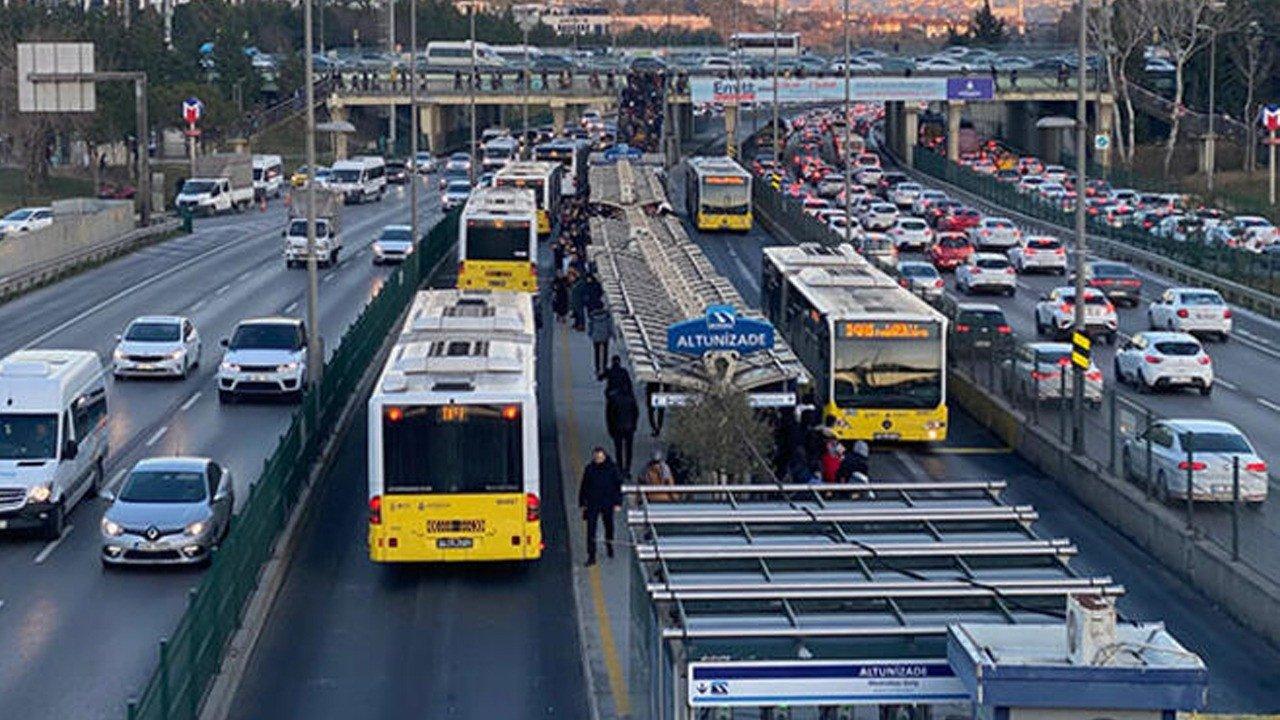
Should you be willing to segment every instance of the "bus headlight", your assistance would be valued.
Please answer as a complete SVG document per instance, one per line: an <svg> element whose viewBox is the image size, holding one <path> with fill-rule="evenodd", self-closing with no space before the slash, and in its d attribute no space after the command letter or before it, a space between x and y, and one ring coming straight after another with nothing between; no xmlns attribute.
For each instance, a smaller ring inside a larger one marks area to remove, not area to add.
<svg viewBox="0 0 1280 720"><path fill-rule="evenodd" d="M31 502L40 503L45 503L52 497L51 484L40 484L30 488L27 493L27 500Z"/></svg>

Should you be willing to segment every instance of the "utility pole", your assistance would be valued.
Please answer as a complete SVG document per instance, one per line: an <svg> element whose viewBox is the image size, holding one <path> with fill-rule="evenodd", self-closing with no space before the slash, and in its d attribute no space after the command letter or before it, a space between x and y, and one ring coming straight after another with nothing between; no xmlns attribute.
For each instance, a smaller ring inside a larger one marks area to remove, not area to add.
<svg viewBox="0 0 1280 720"><path fill-rule="evenodd" d="M1087 0L1078 0L1079 18L1077 57L1076 160L1075 248L1074 317L1074 332L1085 334L1085 280L1084 275L1086 251L1086 210L1085 206L1087 113L1086 96L1087 66ZM1084 435L1083 423L1084 415L1084 396L1085 368L1073 362L1073 417L1072 448L1077 452L1083 451Z"/></svg>
<svg viewBox="0 0 1280 720"><path fill-rule="evenodd" d="M1215 94L1216 72L1216 51L1217 25L1211 25L1208 29L1210 33L1210 40L1208 74L1208 121L1205 150L1207 191L1211 196L1215 188L1216 150L1215 118L1216 110ZM1208 7L1208 12L1212 12L1224 6L1226 2L1211 2Z"/></svg>
<svg viewBox="0 0 1280 720"><path fill-rule="evenodd" d="M779 51L778 46L781 20L779 0L773 0L773 46L772 51L773 59L772 76L773 80L772 95L772 146L775 160L781 167L782 155L782 148L780 147L778 91Z"/></svg>
<svg viewBox="0 0 1280 720"><path fill-rule="evenodd" d="M532 144L529 139L529 106L530 84L532 69L530 60L529 43L529 34L532 24L531 15L526 14L521 17L520 23L522 34L524 65L522 72L523 97L522 108L522 132L520 148L523 156L527 159L532 157Z"/></svg>
<svg viewBox="0 0 1280 720"><path fill-rule="evenodd" d="M305 126L305 159L308 175L306 187L307 291L306 317L308 346L307 351L307 380L316 387L317 401L324 361L318 319L318 278L316 248L316 166L314 68L313 0L304 0L304 40Z"/></svg>
<svg viewBox="0 0 1280 720"><path fill-rule="evenodd" d="M851 146L851 125L850 116L851 94L851 65L850 60L851 46L849 20L850 8L850 0L844 0L843 13L843 67L844 83L843 116L845 131L840 155L843 178L845 205L844 240L846 244L852 244L851 193L851 168L849 160L849 150ZM777 41L775 37L775 49Z"/></svg>
<svg viewBox="0 0 1280 720"><path fill-rule="evenodd" d="M395 7L394 0L387 0L388 18L388 52L391 57L390 72L394 74L398 54L396 50ZM397 106L394 101L395 93L395 88L392 86L390 95L393 101L388 105L388 137L389 141L388 156L395 156L397 146Z"/></svg>
<svg viewBox="0 0 1280 720"><path fill-rule="evenodd" d="M409 11L409 59L409 99L411 112L410 127L410 154L413 159L412 172L410 176L410 217L411 239L416 251L419 240L419 185L423 179L417 167L419 143L419 109L417 103L417 76L416 72L417 54L417 27L416 23L417 5L416 0L410 0Z"/></svg>
<svg viewBox="0 0 1280 720"><path fill-rule="evenodd" d="M477 0L471 0L468 4L469 14L470 62L469 100L470 114L469 181L474 186L476 179L477 149L477 126L476 85L478 85L475 17Z"/></svg>

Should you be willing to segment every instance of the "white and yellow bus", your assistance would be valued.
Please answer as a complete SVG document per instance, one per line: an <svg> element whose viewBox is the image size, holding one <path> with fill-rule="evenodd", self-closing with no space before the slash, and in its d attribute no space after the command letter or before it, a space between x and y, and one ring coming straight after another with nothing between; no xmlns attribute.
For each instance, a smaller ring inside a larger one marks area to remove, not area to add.
<svg viewBox="0 0 1280 720"><path fill-rule="evenodd" d="M383 369L368 404L368 550L372 562L532 561L542 555L540 466L535 368L535 325L531 295L523 293L428 290L417 294L404 328Z"/></svg>
<svg viewBox="0 0 1280 720"><path fill-rule="evenodd" d="M534 146L534 159L538 161L560 162L564 168L561 185L563 196L586 196L588 192L588 169L590 150L589 144L583 139L559 138Z"/></svg>
<svg viewBox="0 0 1280 720"><path fill-rule="evenodd" d="M477 188L470 196L462 212L458 232L458 271L457 286L462 289L480 289L537 292L537 269L536 265L538 234L537 230L538 212L532 189L502 188Z"/></svg>
<svg viewBox="0 0 1280 720"><path fill-rule="evenodd" d="M728 230L744 232L751 230L753 221L752 208L752 176L730 157L717 157L694 157L687 160L688 171L685 196L687 213L698 230Z"/></svg>
<svg viewBox="0 0 1280 720"><path fill-rule="evenodd" d="M558 219L562 194L561 187L563 167L559 162L515 161L498 170L494 177L494 187L506 187L523 188L533 190L538 210L538 218L537 229L540 236L549 235Z"/></svg>
<svg viewBox="0 0 1280 720"><path fill-rule="evenodd" d="M839 439L846 440L941 441L946 439L948 423L946 396L946 317L845 245L834 247L808 244L765 248L762 266L762 299L764 311L814 377L814 402Z"/></svg>

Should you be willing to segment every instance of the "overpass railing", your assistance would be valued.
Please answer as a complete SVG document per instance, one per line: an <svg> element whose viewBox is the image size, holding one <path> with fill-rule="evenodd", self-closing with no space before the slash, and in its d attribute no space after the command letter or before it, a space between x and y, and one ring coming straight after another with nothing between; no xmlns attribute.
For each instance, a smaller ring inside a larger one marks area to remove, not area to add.
<svg viewBox="0 0 1280 720"><path fill-rule="evenodd" d="M264 462L262 470L225 541L214 552L209 569L189 594L188 607L170 637L159 640L158 665L139 696L127 703L128 720L196 720L209 685L219 671L224 650L242 622L244 612L260 578L260 574L308 482L313 466L381 347L414 294L451 247L456 236L457 214L450 214L430 231L412 258L391 275L344 334L336 351L327 361L322 381L308 390L272 454Z"/></svg>

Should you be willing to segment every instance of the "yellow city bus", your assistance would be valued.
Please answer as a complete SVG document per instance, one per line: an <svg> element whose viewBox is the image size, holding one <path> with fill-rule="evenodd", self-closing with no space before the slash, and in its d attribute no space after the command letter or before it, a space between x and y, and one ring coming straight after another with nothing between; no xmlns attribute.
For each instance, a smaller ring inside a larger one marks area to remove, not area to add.
<svg viewBox="0 0 1280 720"><path fill-rule="evenodd" d="M525 188L533 190L538 211L537 229L540 236L547 236L552 232L553 226L558 219L562 195L561 182L564 168L559 162L515 161L498 170L494 177L494 187L506 187Z"/></svg>
<svg viewBox="0 0 1280 720"><path fill-rule="evenodd" d="M368 553L374 563L537 560L543 552L533 306L531 296L525 293L430 290L418 293L403 330L386 363L368 404Z"/></svg>
<svg viewBox="0 0 1280 720"><path fill-rule="evenodd" d="M537 209L532 189L500 188L481 188L473 191L461 215L458 233L458 268L457 287L464 289L481 289L537 292Z"/></svg>
<svg viewBox="0 0 1280 720"><path fill-rule="evenodd" d="M803 245L764 248L762 268L762 297L765 313L815 378L813 402L841 440L945 441L949 422L946 400L946 317L885 274L848 246Z"/></svg>
<svg viewBox="0 0 1280 720"><path fill-rule="evenodd" d="M687 213L698 230L728 230L746 232L752 228L752 176L730 157L694 157L687 160L688 170L685 195Z"/></svg>

